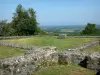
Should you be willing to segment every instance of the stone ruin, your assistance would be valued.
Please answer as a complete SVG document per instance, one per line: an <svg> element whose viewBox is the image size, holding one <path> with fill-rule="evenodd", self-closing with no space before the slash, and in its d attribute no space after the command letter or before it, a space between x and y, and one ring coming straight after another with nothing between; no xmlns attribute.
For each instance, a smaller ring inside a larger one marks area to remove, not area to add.
<svg viewBox="0 0 100 75"><path fill-rule="evenodd" d="M47 61L58 62L54 59L57 59L52 57L55 55L56 51L55 52L56 48L57 47L42 47L40 48L35 49L37 50L33 50L31 51L30 49L30 55L28 50L28 54L26 50L26 54L24 56L20 56L9 58L4 59L0 60L0 75L31 75L32 73L33 72L34 72L40 63L44 61Z"/></svg>
<svg viewBox="0 0 100 75"><path fill-rule="evenodd" d="M97 41L93 41L87 44L84 44L77 47L66 49L69 51L79 51L77 50L82 51L85 49L90 48L95 46L100 45L100 41L96 40Z"/></svg>
<svg viewBox="0 0 100 75"><path fill-rule="evenodd" d="M49 46L45 47L39 47L31 45L15 44L16 43L11 44L13 43L7 43L1 42L0 45L3 46L11 47L16 48L20 48L25 49L25 54L23 56L19 56L10 58L2 59L0 61L0 75L31 75L32 72L36 71L36 70L39 64L40 66L41 62L48 61L57 63L65 65L70 64L74 64L79 65L86 68L94 70L98 71L97 72L97 75L100 71L100 52L95 52L91 53L87 52L81 52L80 49L81 51L80 47L77 48L80 48L76 50L76 47L75 49L73 48L72 48L73 50L66 51L61 53L57 52L57 49L58 48ZM90 47L97 45L99 45L99 42L97 41L92 42L91 44L89 43L88 45L84 46L82 50L87 47L87 48Z"/></svg>
<svg viewBox="0 0 100 75"><path fill-rule="evenodd" d="M12 39L16 39L25 38L30 38L35 36L11 36L3 37L5 36L1 37L0 36L0 40Z"/></svg>
<svg viewBox="0 0 100 75"><path fill-rule="evenodd" d="M100 71L100 52L95 52L91 53L85 52L77 52L75 51L71 52L67 51L63 53L58 55L59 56L58 59L59 57L58 62L61 64L71 64L69 63L79 65L85 68L91 69L94 70Z"/></svg>

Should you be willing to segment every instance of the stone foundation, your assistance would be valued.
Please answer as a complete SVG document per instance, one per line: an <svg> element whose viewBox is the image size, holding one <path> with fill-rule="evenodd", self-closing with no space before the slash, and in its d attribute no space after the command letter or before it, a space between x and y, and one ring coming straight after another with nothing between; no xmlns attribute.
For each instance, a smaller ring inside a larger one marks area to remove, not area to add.
<svg viewBox="0 0 100 75"><path fill-rule="evenodd" d="M13 43L9 43L1 42L0 45L3 46L11 47L16 48L20 48L25 50L25 52L24 56L21 56L9 58L0 60L0 75L31 75L32 72L36 71L37 68L41 63L42 62L46 61L53 62L65 65L70 64L74 64L79 65L86 68L96 70L99 72L100 72L100 52L88 53L90 52L83 52L79 51L82 49L80 47L76 49L75 47L75 51L72 47L73 50L67 51L60 53L58 53L56 47L46 46L48 47L39 47L31 45L17 44ZM99 41L95 41L91 43L90 43L83 47L83 49L87 47L87 48L97 45L99 45L100 42Z"/></svg>
<svg viewBox="0 0 100 75"><path fill-rule="evenodd" d="M26 54L23 56L14 57L1 60L0 61L0 75L31 75L32 72L36 70L37 67L41 62L46 61L50 61L57 62L57 58L55 57L56 51L55 52L56 48L57 47L40 47L42 48L37 48L37 49L33 51L32 50L30 54Z"/></svg>
<svg viewBox="0 0 100 75"><path fill-rule="evenodd" d="M58 59L60 62L60 64L70 64L68 63L79 65L86 68L94 70L100 71L100 52L89 53L85 52L78 52L74 51L72 52L66 51L65 53L59 54L59 59Z"/></svg>

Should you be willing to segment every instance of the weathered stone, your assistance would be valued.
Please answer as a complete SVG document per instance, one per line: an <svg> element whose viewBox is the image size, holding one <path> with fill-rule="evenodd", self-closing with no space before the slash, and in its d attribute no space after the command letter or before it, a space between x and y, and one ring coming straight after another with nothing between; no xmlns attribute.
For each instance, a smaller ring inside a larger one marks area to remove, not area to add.
<svg viewBox="0 0 100 75"><path fill-rule="evenodd" d="M5 59L0 60L0 74L3 75L31 75L32 72L36 70L36 69L40 62L41 63L43 61L48 61L57 62L58 58L57 60L57 54L55 50L56 50L56 47L51 47L47 46L49 47L39 47L34 50L29 50L32 52L23 56L19 56Z"/></svg>
<svg viewBox="0 0 100 75"><path fill-rule="evenodd" d="M99 42L99 40L95 41L93 41L85 45L85 44L77 47L66 49L69 51L74 51L81 50L81 51L85 49L90 48L94 46L100 45Z"/></svg>
<svg viewBox="0 0 100 75"><path fill-rule="evenodd" d="M48 47L39 47L31 45L27 45L21 44L12 43L0 42L0 45L3 46L11 47L16 48L20 48L25 50L25 52L24 56L20 56L4 59L0 60L0 75L29 75L34 71L35 71L39 64L42 62L46 61L53 62L66 65L66 64L70 64L70 63L79 65L86 68L91 69L97 70L99 73L100 69L100 54L99 52L89 53L79 51L82 50L86 48L89 48L96 45L99 45L99 42L97 41L93 41L95 42L92 42L86 45L83 45L79 47L68 49L71 51L67 51L62 53L57 53L56 51L56 47L46 46Z"/></svg>
<svg viewBox="0 0 100 75"><path fill-rule="evenodd" d="M100 71L100 53L99 52L96 52L92 53L92 54L88 56L88 61L87 68L92 69L96 69L94 70Z"/></svg>
<svg viewBox="0 0 100 75"><path fill-rule="evenodd" d="M59 54L58 62L61 64L67 64L71 63L74 64L79 65L86 68L95 70L100 71L100 53L98 52L91 53L83 52L71 51L73 52L69 51L64 52L66 53Z"/></svg>
<svg viewBox="0 0 100 75"><path fill-rule="evenodd" d="M70 56L66 55L60 54L59 55L58 63L61 64L65 65L68 64L69 60L70 60Z"/></svg>

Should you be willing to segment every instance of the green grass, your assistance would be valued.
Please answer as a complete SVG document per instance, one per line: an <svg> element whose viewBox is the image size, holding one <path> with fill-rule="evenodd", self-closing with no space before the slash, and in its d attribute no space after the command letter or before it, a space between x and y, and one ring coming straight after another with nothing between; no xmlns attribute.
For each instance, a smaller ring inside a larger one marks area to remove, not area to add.
<svg viewBox="0 0 100 75"><path fill-rule="evenodd" d="M5 42L10 42L15 43L28 44L39 46L55 46L60 50L66 49L69 48L80 45L86 43L87 43L91 41L96 40L96 38L71 38L61 39L57 39L57 37L50 37L52 36L48 37L50 36L46 36L44 37L39 37L27 38L21 39L7 40L1 40L2 43L2 41Z"/></svg>
<svg viewBox="0 0 100 75"><path fill-rule="evenodd" d="M83 50L85 52L100 52L100 45L98 46L93 47Z"/></svg>
<svg viewBox="0 0 100 75"><path fill-rule="evenodd" d="M40 70L33 73L33 75L95 75L95 71L86 69L76 65L65 65L67 66L63 65L58 65L56 66L52 66L45 69Z"/></svg>
<svg viewBox="0 0 100 75"><path fill-rule="evenodd" d="M11 48L3 46L0 46L0 59L2 59L15 56L22 55L24 54L24 50L16 48Z"/></svg>

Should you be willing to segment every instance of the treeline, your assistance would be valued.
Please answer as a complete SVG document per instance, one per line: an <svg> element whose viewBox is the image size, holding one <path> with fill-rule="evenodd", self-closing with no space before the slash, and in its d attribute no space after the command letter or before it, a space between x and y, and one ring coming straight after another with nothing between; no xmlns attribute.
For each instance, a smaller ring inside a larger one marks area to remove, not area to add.
<svg viewBox="0 0 100 75"><path fill-rule="evenodd" d="M25 36L38 34L41 33L46 33L44 31L40 29L39 24L36 19L36 10L35 12L33 8L30 8L26 10L25 8L22 8L24 7L20 4L19 4L16 9L15 12L16 13L13 13L12 21L8 23L7 20L4 20L0 21L0 36L16 36L16 35L20 36L21 34L21 36L25 35Z"/></svg>
<svg viewBox="0 0 100 75"><path fill-rule="evenodd" d="M73 33L67 35L69 36L99 36L100 34L100 27L95 24L89 23L88 23L85 28L84 30L83 30L79 33Z"/></svg>
<svg viewBox="0 0 100 75"><path fill-rule="evenodd" d="M100 35L100 28L97 28L96 24L88 23L84 30L79 34L84 35Z"/></svg>

